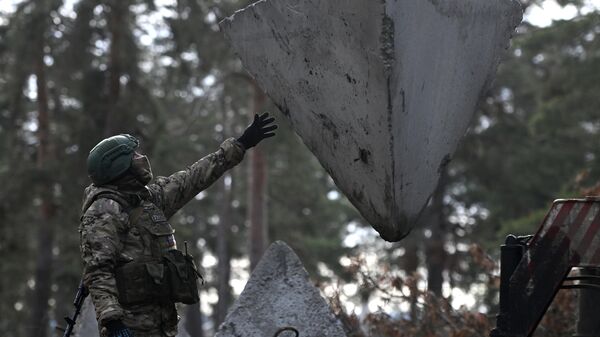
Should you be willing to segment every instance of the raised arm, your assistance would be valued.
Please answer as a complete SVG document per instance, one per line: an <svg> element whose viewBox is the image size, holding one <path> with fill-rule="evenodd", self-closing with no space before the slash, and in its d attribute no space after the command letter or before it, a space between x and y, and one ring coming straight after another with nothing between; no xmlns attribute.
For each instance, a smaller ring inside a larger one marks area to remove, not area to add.
<svg viewBox="0 0 600 337"><path fill-rule="evenodd" d="M155 183L147 186L150 191L156 205L162 209L166 217L170 217L200 192L208 187L228 170L238 164L243 158L245 151L244 146L233 138L226 140L222 143L217 151L206 156L196 162L184 170L177 172L167 177L157 177Z"/></svg>
<svg viewBox="0 0 600 337"><path fill-rule="evenodd" d="M223 142L217 151L201 159L183 171L178 172L168 177L158 177L155 183L148 186L154 203L163 210L167 218L171 217L173 214L200 192L208 187L226 171L239 163L243 158L245 151L255 146L264 139L275 135L274 131L278 125L271 125L275 120L266 113L260 115L255 115L253 122L238 139L230 138Z"/></svg>

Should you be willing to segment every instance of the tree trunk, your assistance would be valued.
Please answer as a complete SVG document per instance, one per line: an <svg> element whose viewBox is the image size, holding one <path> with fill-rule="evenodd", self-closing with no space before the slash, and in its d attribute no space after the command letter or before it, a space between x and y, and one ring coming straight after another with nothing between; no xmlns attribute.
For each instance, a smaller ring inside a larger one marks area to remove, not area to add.
<svg viewBox="0 0 600 337"><path fill-rule="evenodd" d="M184 325L185 330L190 337L204 337L203 324L204 318L201 311L202 295L202 291L201 293L203 287L199 287L199 299L198 303L191 305L187 305L185 308L185 322L179 326ZM195 254L195 261L197 266L201 269L203 257L203 251L194 248ZM200 231L197 226L194 231L194 237L200 237ZM181 335L185 336L185 334L181 333L181 329L180 331ZM192 247L196 247L196 245L192 245Z"/></svg>
<svg viewBox="0 0 600 337"><path fill-rule="evenodd" d="M122 50L124 34L123 30L126 28L126 18L129 0L113 0L109 2L110 13L109 20L109 28L111 36L111 40L109 54L109 64L108 68L109 72L108 91L108 108L106 114L104 133L105 137L111 136L116 132L117 128L115 120L117 112L117 106L121 91L121 78L123 70L122 57Z"/></svg>
<svg viewBox="0 0 600 337"><path fill-rule="evenodd" d="M185 329L190 337L203 337L204 334L202 326L203 324L203 319L202 314L200 310L200 302L192 305L187 305L185 309Z"/></svg>
<svg viewBox="0 0 600 337"><path fill-rule="evenodd" d="M233 211L232 206L232 200L233 178L231 174L226 174L221 184L221 200L220 219L217 236L217 256L218 262L217 279L218 301L215 316L215 327L221 324L224 320L231 302L231 289L229 285L231 269L230 262L231 258L229 244L232 223L231 215ZM227 183L227 178L231 179L229 186Z"/></svg>
<svg viewBox="0 0 600 337"><path fill-rule="evenodd" d="M6 146L4 148L8 151L11 149L15 149L18 141L20 125L18 125L18 120L19 116L23 115L23 92L26 83L27 75L18 71L16 75L18 77L14 86L13 93L9 92L9 108L10 114L8 128L2 131L8 133L7 142ZM13 167L17 167L19 151L13 151L15 150L9 152L8 161L9 170L13 170Z"/></svg>
<svg viewBox="0 0 600 337"><path fill-rule="evenodd" d="M258 146L251 150L249 154L250 158L249 163L250 167L249 172L249 190L248 215L250 231L250 266L252 271L256 267L266 249L268 242L266 207L267 175L266 162L266 153ZM254 112L259 113L264 107L266 100L266 96L254 81Z"/></svg>
<svg viewBox="0 0 600 337"><path fill-rule="evenodd" d="M232 205L233 200L234 178L232 174L226 173L221 181L220 190L220 218L217 235L217 245L216 250L218 262L217 269L217 282L218 300L213 318L216 329L224 320L232 300L232 291L229 284L231 272L231 249L229 244L231 237L232 215L234 211ZM222 114L223 131L222 138L225 139L231 135L233 130L232 119L228 114L231 110L223 99L222 104L223 116Z"/></svg>
<svg viewBox="0 0 600 337"><path fill-rule="evenodd" d="M411 235L406 238L402 245L405 250L402 262L402 268L405 272L408 277L413 276L417 271L419 264L419 258L418 253L422 235L419 230L415 230ZM418 300L417 295L412 288L410 291L409 303L410 301L410 316L412 320L416 319L418 310L417 303Z"/></svg>
<svg viewBox="0 0 600 337"><path fill-rule="evenodd" d="M444 170L440 178L439 184L434 193L429 211L430 215L429 228L431 232L431 236L425 240L426 265L428 273L428 290L438 296L442 296L443 274L445 267L447 254L444 247L445 242L446 222L443 200L447 179L446 171Z"/></svg>
<svg viewBox="0 0 600 337"><path fill-rule="evenodd" d="M41 28L39 33L35 66L37 90L38 124L37 134L38 138L37 161L37 169L41 176L38 194L41 200L41 211L37 237L37 255L34 279L35 283L31 304L31 314L30 323L32 327L29 336L34 337L46 337L48 329L48 302L50 298L53 256L52 251L54 235L53 221L55 210L52 198L52 179L48 168L52 165L52 153L50 143L48 97L44 59L44 39L45 29ZM38 24L43 27L43 23Z"/></svg>
<svg viewBox="0 0 600 337"><path fill-rule="evenodd" d="M402 268L408 276L412 275L416 272L419 265L419 259L418 255L419 245L421 234L415 231L402 243L402 247L405 249L405 253L402 259Z"/></svg>

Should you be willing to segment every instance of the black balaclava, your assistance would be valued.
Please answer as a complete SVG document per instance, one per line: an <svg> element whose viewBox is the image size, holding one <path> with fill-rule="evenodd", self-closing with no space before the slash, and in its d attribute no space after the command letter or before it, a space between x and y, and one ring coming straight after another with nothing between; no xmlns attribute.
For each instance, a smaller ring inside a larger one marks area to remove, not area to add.
<svg viewBox="0 0 600 337"><path fill-rule="evenodd" d="M147 156L135 155L132 160L130 168L120 177L109 184L113 186L118 190L126 195L130 196L134 199L145 199L148 192L145 187L147 183L151 181L153 177L151 168Z"/></svg>
<svg viewBox="0 0 600 337"><path fill-rule="evenodd" d="M135 155L132 160L130 170L133 175L139 182L145 186L152 180L153 176L152 170L147 156L141 155Z"/></svg>

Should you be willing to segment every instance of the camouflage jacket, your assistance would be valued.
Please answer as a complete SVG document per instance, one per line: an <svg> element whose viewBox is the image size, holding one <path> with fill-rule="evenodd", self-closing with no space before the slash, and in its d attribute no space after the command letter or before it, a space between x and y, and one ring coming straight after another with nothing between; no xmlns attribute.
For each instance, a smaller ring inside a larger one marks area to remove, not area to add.
<svg viewBox="0 0 600 337"><path fill-rule="evenodd" d="M175 173L168 177L158 177L138 196L141 200L138 205L144 208L134 225L130 223L130 215L121 203L107 198L96 198L99 188L92 185L86 188L80 227L80 245L84 266L84 284L89 289L103 336L107 332L102 328L107 321L118 319L139 335L175 336L177 332L177 324L178 318L174 304L123 305L119 302L115 276L115 268L131 261L147 258L156 254L153 250L157 242L165 249L176 247L172 229L167 219L176 212L201 191L207 188L227 170L238 164L243 158L245 151L240 143L231 138L222 143L219 150L201 159L186 169ZM120 195L124 198L131 198L131 195L124 195L115 190L115 194ZM140 226L146 226L144 231Z"/></svg>

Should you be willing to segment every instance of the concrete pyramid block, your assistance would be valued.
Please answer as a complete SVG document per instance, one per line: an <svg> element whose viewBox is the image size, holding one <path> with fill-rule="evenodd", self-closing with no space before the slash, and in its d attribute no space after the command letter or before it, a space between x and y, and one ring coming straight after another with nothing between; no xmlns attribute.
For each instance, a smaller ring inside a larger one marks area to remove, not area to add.
<svg viewBox="0 0 600 337"><path fill-rule="evenodd" d="M224 322L219 328L216 337L272 337L280 329L288 327L296 329L301 337L346 337L341 325L334 315L329 306L321 296L318 289L311 284L308 275L299 259L292 249L284 243L279 241L272 244L268 249L254 271L239 298L231 308ZM280 336L295 336L290 332L284 332Z"/></svg>
<svg viewBox="0 0 600 337"><path fill-rule="evenodd" d="M516 0L261 0L221 22L221 27L246 68L289 119L294 129L332 177L340 189L373 227L388 241L399 241L415 226L438 182L440 173L451 157L468 126L478 102L490 85L512 33L522 17L522 10Z"/></svg>

